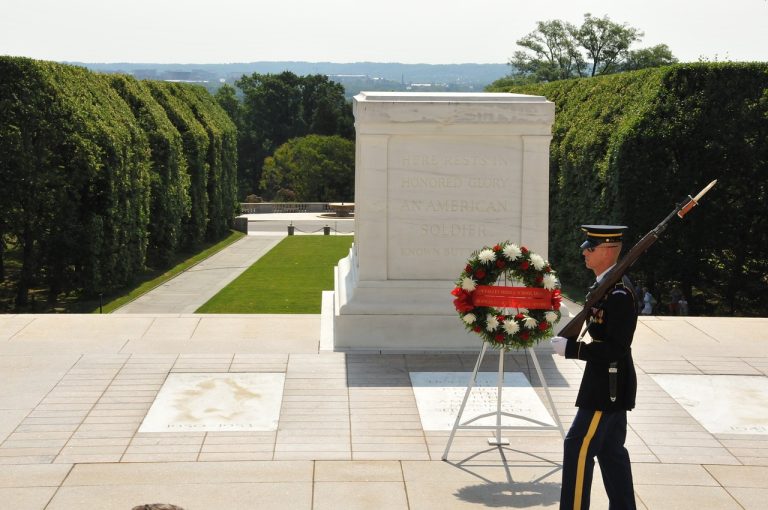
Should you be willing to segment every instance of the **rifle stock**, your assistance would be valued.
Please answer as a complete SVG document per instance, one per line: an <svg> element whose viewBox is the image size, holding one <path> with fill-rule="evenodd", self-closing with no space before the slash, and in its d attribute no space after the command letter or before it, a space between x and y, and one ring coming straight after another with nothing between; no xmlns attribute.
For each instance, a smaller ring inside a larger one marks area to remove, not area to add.
<svg viewBox="0 0 768 510"><path fill-rule="evenodd" d="M694 198L689 196L678 204L673 211L631 248L625 256L621 258L609 273L605 275L598 286L588 294L583 309L561 329L558 335L569 339L578 339L590 309L623 277L626 272L659 237L663 232L671 219L676 215L681 218L695 206L700 198L716 183L715 179Z"/></svg>

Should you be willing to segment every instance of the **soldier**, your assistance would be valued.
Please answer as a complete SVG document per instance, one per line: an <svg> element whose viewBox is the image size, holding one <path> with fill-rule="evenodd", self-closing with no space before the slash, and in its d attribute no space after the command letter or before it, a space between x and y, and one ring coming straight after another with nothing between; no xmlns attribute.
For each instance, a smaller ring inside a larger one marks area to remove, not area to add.
<svg viewBox="0 0 768 510"><path fill-rule="evenodd" d="M554 337L551 342L556 353L567 358L585 360L586 364L576 402L577 414L565 439L560 510L584 510L589 508L591 483L595 456L599 463L611 510L636 510L629 454L624 445L627 427L627 411L634 408L637 383L631 352L631 345L637 321L637 300L632 283L625 275L589 312L587 317L588 331L593 342L587 343L575 338ZM615 266L621 251L622 234L626 227L607 225L581 225L587 237L581 246L586 266L594 272L598 283Z"/></svg>

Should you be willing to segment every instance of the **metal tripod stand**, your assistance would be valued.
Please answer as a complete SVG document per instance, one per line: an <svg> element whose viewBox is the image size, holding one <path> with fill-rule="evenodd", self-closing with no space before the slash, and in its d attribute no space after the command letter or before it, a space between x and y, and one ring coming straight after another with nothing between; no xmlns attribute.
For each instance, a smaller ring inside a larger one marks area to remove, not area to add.
<svg viewBox="0 0 768 510"><path fill-rule="evenodd" d="M495 437L487 439L489 444L499 446L509 444L509 441L501 437L501 430L558 430L563 438L565 437L564 430L536 355L532 347L525 348L532 360L548 400L550 410L554 418L556 425L551 425L531 418L502 411L502 390L504 383L504 357L507 352L503 349L499 351L499 360L497 384L497 395L496 410L492 412L481 414L462 423L461 419L472 389L476 383L478 372L489 345L484 342L478 357L450 435L441 460L446 460L457 430L462 429L488 429L495 430ZM502 416L520 419L531 423L531 426L505 426L501 424ZM496 424L492 426L476 425L470 425L476 421L491 416L496 416Z"/></svg>

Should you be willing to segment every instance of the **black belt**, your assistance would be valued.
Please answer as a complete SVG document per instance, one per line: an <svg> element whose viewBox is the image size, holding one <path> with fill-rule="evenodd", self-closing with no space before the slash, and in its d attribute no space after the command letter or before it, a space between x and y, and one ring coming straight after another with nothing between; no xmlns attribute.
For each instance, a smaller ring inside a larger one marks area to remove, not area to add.
<svg viewBox="0 0 768 510"><path fill-rule="evenodd" d="M618 362L612 362L609 366L608 372L609 378L609 386L610 398L611 402L615 402L617 398L617 384L618 366Z"/></svg>

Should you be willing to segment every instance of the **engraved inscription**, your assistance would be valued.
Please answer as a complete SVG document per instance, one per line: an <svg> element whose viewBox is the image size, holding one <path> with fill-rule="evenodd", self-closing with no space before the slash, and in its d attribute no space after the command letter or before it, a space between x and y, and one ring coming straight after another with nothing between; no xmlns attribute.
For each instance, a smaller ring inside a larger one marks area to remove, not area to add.
<svg viewBox="0 0 768 510"><path fill-rule="evenodd" d="M277 430L285 373L175 373L169 375L139 428L139 432L196 431L272 431Z"/></svg>
<svg viewBox="0 0 768 510"><path fill-rule="evenodd" d="M442 176L420 175L410 175L401 179L400 186L403 189L427 189L460 188L464 187L476 189L491 188L505 188L512 186L512 179L508 177L486 177L482 176L462 177Z"/></svg>
<svg viewBox="0 0 768 510"><path fill-rule="evenodd" d="M470 374L463 372L409 372L422 424L425 430L451 430L461 406ZM518 372L506 372L504 378L501 407L503 413L502 422L503 426L555 426L554 422L541 401L522 373ZM495 414L472 421L472 425L490 426L495 425L495 415L498 399L498 374L493 372L478 372L474 387L470 393L461 418L462 423L490 412Z"/></svg>
<svg viewBox="0 0 768 510"><path fill-rule="evenodd" d="M519 140L446 138L426 137L422 139L397 139L389 146L388 196L389 253L388 274L390 278L442 279L454 274L456 268L474 249L495 240L499 235L508 236L507 229L513 232L520 220L522 146Z"/></svg>
<svg viewBox="0 0 768 510"><path fill-rule="evenodd" d="M400 255L404 257L423 257L427 256L438 257L465 257L467 254L467 250L463 248L458 248L444 247L440 248L434 247L400 247Z"/></svg>
<svg viewBox="0 0 768 510"><path fill-rule="evenodd" d="M503 157L490 157L482 155L472 156L443 156L430 154L404 156L400 161L401 168L447 167L454 167L458 166L471 167L506 167L510 165L509 160Z"/></svg>
<svg viewBox="0 0 768 510"><path fill-rule="evenodd" d="M484 225L472 224L423 224L420 226L422 235L427 235L435 237L487 237L487 229Z"/></svg>
<svg viewBox="0 0 768 510"><path fill-rule="evenodd" d="M415 212L438 213L442 212L461 213L483 213L492 212L494 213L510 211L512 206L511 201L505 200L492 200L488 201L480 200L471 200L451 199L449 200L402 200L400 210L406 212Z"/></svg>

